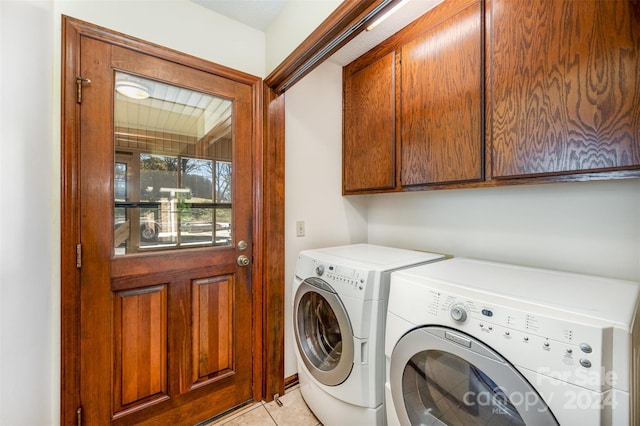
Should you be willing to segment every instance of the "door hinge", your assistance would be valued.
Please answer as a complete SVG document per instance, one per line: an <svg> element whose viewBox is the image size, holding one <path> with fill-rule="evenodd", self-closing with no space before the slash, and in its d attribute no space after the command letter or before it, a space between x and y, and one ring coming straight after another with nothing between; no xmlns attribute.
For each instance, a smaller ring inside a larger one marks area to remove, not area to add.
<svg viewBox="0 0 640 426"><path fill-rule="evenodd" d="M86 79L79 76L79 77L76 78L77 92L77 103L81 103L82 101L82 85L83 83L90 84L91 80L90 79Z"/></svg>
<svg viewBox="0 0 640 426"><path fill-rule="evenodd" d="M82 246L81 244L77 244L76 249L76 266L77 268L81 268L82 264Z"/></svg>
<svg viewBox="0 0 640 426"><path fill-rule="evenodd" d="M79 407L77 410L76 414L77 416L77 426L82 426L82 407Z"/></svg>

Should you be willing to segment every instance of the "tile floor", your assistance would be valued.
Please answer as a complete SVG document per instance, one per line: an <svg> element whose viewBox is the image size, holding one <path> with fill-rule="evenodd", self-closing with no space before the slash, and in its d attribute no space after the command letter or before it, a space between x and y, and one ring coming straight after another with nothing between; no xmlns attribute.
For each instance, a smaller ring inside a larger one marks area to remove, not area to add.
<svg viewBox="0 0 640 426"><path fill-rule="evenodd" d="M210 423L208 423L204 426L322 426L318 420L309 409L305 403L300 392L298 384L287 390L280 400L283 404L282 408L274 401L267 403L261 401L240 409Z"/></svg>

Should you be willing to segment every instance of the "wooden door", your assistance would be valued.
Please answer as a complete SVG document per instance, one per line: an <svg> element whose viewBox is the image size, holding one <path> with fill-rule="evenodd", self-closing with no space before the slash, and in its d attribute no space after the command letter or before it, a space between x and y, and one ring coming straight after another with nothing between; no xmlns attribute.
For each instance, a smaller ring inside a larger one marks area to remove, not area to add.
<svg viewBox="0 0 640 426"><path fill-rule="evenodd" d="M343 71L344 89L343 184L343 194L365 190L394 189L396 180L395 165L396 161L395 118L395 52L391 52L369 64L363 65L357 60L345 67Z"/></svg>
<svg viewBox="0 0 640 426"><path fill-rule="evenodd" d="M491 161L493 178L502 178L637 169L640 165L640 10L637 2L625 0L607 1L540 0L532 1L493 0L487 3L491 29L488 35L490 75L488 91L490 119L488 123L492 140Z"/></svg>
<svg viewBox="0 0 640 426"><path fill-rule="evenodd" d="M446 3L426 14L438 23L416 39L402 46L401 69L401 183L405 186L472 181L483 179L482 94L483 64L482 59L482 4L474 1L469 7L443 21L435 20L450 9Z"/></svg>
<svg viewBox="0 0 640 426"><path fill-rule="evenodd" d="M254 86L246 84L102 40L83 36L79 38L81 89L78 160L79 280L79 400L83 424L156 424L192 425L253 399L254 393L254 334L256 327L252 278L253 218L252 162ZM138 102L126 100L113 89L124 79L155 86L150 97ZM226 196L198 187L213 188L224 167L228 171ZM176 122L190 119L201 134L192 136ZM208 110L202 105L216 102L217 110ZM244 254L247 265L239 266L238 258ZM121 116L138 116L139 122ZM222 110L231 112L221 120ZM188 174L195 166L200 172Z"/></svg>

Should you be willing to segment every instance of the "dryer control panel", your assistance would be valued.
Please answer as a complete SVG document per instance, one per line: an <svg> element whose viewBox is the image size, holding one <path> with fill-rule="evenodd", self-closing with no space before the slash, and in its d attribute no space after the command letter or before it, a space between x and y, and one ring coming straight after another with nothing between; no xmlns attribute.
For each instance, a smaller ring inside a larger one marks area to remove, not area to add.
<svg viewBox="0 0 640 426"><path fill-rule="evenodd" d="M395 289L402 287L404 291L393 291L389 300L389 312L418 325L443 325L463 332L485 343L518 367L559 380L601 392L613 387L624 390L628 387L628 377L616 377L611 347L615 338L613 326L591 318L574 316L569 320L566 315L549 307L540 307L535 304L501 297L474 297L473 290L463 296L440 288L431 288L394 277L391 282ZM617 350L625 350L624 341Z"/></svg>

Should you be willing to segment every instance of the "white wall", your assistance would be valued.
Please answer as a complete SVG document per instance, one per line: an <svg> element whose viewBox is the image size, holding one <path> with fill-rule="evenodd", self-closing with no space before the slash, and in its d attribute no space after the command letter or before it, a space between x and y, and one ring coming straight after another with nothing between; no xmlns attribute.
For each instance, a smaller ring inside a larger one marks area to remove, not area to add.
<svg viewBox="0 0 640 426"><path fill-rule="evenodd" d="M496 188L463 189L352 196L341 197L341 67L327 62L286 92L285 261L286 278L285 335L285 377L296 372L292 326L291 288L297 252L302 249L360 242L431 251L503 262L640 281L640 179L553 184L525 185ZM296 220L307 220L307 237L295 238Z"/></svg>
<svg viewBox="0 0 640 426"><path fill-rule="evenodd" d="M271 72L321 24L340 4L343 0L289 0L277 18L266 30L266 76Z"/></svg>
<svg viewBox="0 0 640 426"><path fill-rule="evenodd" d="M52 60L53 11L51 2L1 1L0 6L0 165L0 425L45 425L54 423L58 403L54 396L59 393L59 359L57 355L59 344L58 317L54 312L59 312L59 303L54 305L57 284L53 276L56 266L59 243L53 237L59 214L55 207L52 188L60 180L54 171L59 160L54 157L52 143L53 121Z"/></svg>
<svg viewBox="0 0 640 426"><path fill-rule="evenodd" d="M292 328L292 284L298 251L305 249L366 242L366 215L364 198L345 198L341 196L342 92L342 67L327 62L321 65L286 92L285 97L285 159L285 371L285 378L297 373ZM300 220L305 221L306 233L305 237L296 237L295 223Z"/></svg>
<svg viewBox="0 0 640 426"><path fill-rule="evenodd" d="M55 0L56 15L63 14L80 19L135 37L167 47L257 76L264 77L265 63L265 33L251 28L187 0ZM56 34L59 38L60 18L56 16ZM54 45L59 48L60 42Z"/></svg>
<svg viewBox="0 0 640 426"><path fill-rule="evenodd" d="M0 425L51 425L59 423L60 383L60 114L61 13L80 19L252 74L263 76L265 63L264 34L185 0L157 1L61 1L1 0L0 5L0 315ZM126 9L131 15L121 14Z"/></svg>
<svg viewBox="0 0 640 426"><path fill-rule="evenodd" d="M369 197L368 214L368 241L372 243L428 250L456 255L517 264L640 281L640 179L628 180L536 185L493 188L374 195Z"/></svg>

